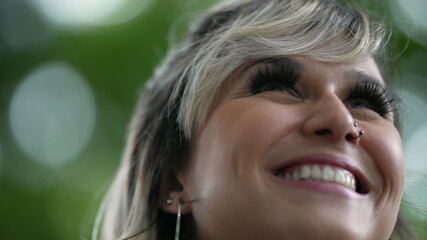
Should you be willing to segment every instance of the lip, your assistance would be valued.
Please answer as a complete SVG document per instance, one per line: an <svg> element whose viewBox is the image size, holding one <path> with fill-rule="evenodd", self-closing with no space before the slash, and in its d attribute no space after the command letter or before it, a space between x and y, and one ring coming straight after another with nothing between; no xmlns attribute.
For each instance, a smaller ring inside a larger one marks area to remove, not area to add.
<svg viewBox="0 0 427 240"><path fill-rule="evenodd" d="M271 169L272 174L284 182L289 184L298 186L311 188L317 190L335 191L345 187L337 186L337 190L333 185L337 185L323 182L311 181L300 181L296 182L280 178L274 175L280 169L293 167L298 165L307 164L320 164L338 167L342 168L348 171L354 175L358 184L359 184L359 189L356 191L348 190L359 195L365 195L369 193L370 189L370 185L365 175L355 166L351 164L351 159L341 156L325 153L315 153L317 154L312 154L298 157L288 160L277 165L272 168Z"/></svg>

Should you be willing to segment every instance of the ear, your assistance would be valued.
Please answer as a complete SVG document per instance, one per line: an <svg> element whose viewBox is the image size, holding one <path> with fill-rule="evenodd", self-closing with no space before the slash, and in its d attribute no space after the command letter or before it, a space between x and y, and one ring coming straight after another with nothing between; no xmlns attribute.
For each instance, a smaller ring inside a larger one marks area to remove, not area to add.
<svg viewBox="0 0 427 240"><path fill-rule="evenodd" d="M181 204L181 212L183 215L191 213L191 201L185 198L184 195L185 197L184 191L171 191L168 196L168 198L162 198L161 196L160 200L159 207L164 211L168 213L175 214L179 213L178 212L178 205Z"/></svg>
<svg viewBox="0 0 427 240"><path fill-rule="evenodd" d="M163 179L160 194L159 203L159 207L165 212L173 214L177 214L178 210L178 206L181 201L181 212L183 215L186 214L191 213L191 202L186 194L185 187L173 171L169 171L169 174Z"/></svg>

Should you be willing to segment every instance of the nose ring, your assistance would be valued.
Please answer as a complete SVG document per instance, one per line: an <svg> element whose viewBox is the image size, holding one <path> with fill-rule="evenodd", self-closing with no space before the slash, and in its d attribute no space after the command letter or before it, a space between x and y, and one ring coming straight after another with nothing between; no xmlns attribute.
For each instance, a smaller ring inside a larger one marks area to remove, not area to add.
<svg viewBox="0 0 427 240"><path fill-rule="evenodd" d="M354 137L352 136L348 136L347 139L351 140L355 140L360 138L365 133L364 130L359 130L358 133L358 135ZM358 125L355 121L353 124L354 127L358 127Z"/></svg>
<svg viewBox="0 0 427 240"><path fill-rule="evenodd" d="M364 132L365 131L361 130L357 133L359 134L355 137L352 137L352 139L357 139L361 137L363 134L364 136Z"/></svg>

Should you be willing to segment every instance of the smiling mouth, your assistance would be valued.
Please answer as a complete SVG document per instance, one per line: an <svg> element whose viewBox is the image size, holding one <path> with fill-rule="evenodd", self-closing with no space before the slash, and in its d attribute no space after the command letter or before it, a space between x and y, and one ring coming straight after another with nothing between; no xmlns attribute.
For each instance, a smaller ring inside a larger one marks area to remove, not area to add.
<svg viewBox="0 0 427 240"><path fill-rule="evenodd" d="M353 173L348 170L338 166L333 166L325 164L300 164L296 166L284 167L279 169L274 172L274 175L285 180L295 182L311 181L312 182L323 182L331 184L336 184L344 187L350 190L360 194L367 194L368 190L357 177Z"/></svg>

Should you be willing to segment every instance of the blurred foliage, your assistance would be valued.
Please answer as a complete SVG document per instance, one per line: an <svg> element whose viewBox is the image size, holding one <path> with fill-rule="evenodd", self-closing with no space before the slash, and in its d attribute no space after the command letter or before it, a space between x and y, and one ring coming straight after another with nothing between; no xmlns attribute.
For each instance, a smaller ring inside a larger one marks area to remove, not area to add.
<svg viewBox="0 0 427 240"><path fill-rule="evenodd" d="M216 1L178 0L156 0L135 18L119 25L92 27L77 29L53 26L30 4L23 0L1 0L0 5L0 158L0 240L42 239L47 240L89 238L92 222L99 203L119 163L125 138L126 128L139 92L167 51L170 40L179 40L185 32L188 22ZM26 76L43 64L56 61L65 62L77 69L84 77L94 94L96 105L96 121L90 142L75 158L58 168L49 167L35 161L20 149L17 145L10 129L9 115L11 100L16 89ZM401 70L427 78L425 63L427 59L427 45L410 39L405 34L395 34L399 50L406 49L398 56ZM427 94L425 81L417 82L403 81L397 85L414 89L426 99ZM427 239L427 222L424 218L413 217L416 229L422 239ZM375 11L390 15L389 11L384 11L385 2L364 1ZM420 54L419 61L414 64L410 57L414 54ZM4 35L15 30L13 39Z"/></svg>

